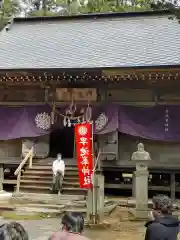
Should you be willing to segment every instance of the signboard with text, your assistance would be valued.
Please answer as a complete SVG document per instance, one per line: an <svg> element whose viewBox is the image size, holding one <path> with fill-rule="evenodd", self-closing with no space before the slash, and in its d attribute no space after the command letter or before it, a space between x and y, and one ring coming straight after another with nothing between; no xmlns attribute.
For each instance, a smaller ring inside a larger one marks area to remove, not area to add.
<svg viewBox="0 0 180 240"><path fill-rule="evenodd" d="M75 127L76 148L76 155L78 167L79 175L80 188L91 188L92 186L92 174L93 168L92 149L92 124L90 123L83 123L81 124L76 124Z"/></svg>
<svg viewBox="0 0 180 240"><path fill-rule="evenodd" d="M65 102L68 101L72 101L72 99L76 101L88 101L92 102L93 101L97 101L97 92L96 88L57 88L56 91L56 100L59 101Z"/></svg>

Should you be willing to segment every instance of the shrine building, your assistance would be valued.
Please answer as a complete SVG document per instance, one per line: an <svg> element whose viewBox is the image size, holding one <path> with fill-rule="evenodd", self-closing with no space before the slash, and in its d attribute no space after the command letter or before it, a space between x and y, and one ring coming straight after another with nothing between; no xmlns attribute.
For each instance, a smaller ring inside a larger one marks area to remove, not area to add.
<svg viewBox="0 0 180 240"><path fill-rule="evenodd" d="M33 146L34 150L33 158L45 164L51 164L58 153L62 153L67 165L76 165L74 133L74 124L88 120L94 122L94 146L96 155L101 148L100 166L105 176L105 192L120 194L124 191L130 192L132 188L132 180L130 176L134 170L134 164L131 160L132 153L136 150L138 142L143 142L152 159L149 166L150 171L149 190L154 191L171 192L172 197L178 196L180 192L179 156L180 140L180 26L177 20L169 18L171 12L165 11L145 12L94 14L70 16L15 18L0 32L0 162L4 169L15 170ZM28 186L27 181L22 190L33 191L33 184ZM3 184L11 185L8 180ZM48 193L48 186L44 190ZM43 192L43 186L39 189Z"/></svg>

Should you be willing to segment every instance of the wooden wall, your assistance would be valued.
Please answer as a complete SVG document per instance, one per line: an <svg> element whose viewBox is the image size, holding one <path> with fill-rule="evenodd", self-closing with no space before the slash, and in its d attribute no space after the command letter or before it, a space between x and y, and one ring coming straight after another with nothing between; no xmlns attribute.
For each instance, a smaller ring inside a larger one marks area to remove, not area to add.
<svg viewBox="0 0 180 240"><path fill-rule="evenodd" d="M27 87L21 86L17 87L11 86L9 86L5 88L0 87L0 102L38 102L43 102L45 98L45 91L43 88L37 87Z"/></svg>
<svg viewBox="0 0 180 240"><path fill-rule="evenodd" d="M136 151L138 142L143 142L147 151L151 154L152 161L165 163L169 162L175 164L180 162L179 153L180 155L180 142L173 143L173 142L154 141L150 140L142 139L130 136L129 135L119 134L119 161L127 161L131 160L131 156L134 151Z"/></svg>
<svg viewBox="0 0 180 240"><path fill-rule="evenodd" d="M34 156L37 158L44 158L48 157L50 146L49 147L50 140L50 136L48 135L44 135L46 136L42 136L34 138L30 138L22 139L22 143L21 148L23 156L24 157L29 151L32 147L33 145L34 147Z"/></svg>
<svg viewBox="0 0 180 240"><path fill-rule="evenodd" d="M22 140L20 139L14 139L16 140L12 140L0 141L0 158L17 157L21 156L22 148Z"/></svg>
<svg viewBox="0 0 180 240"><path fill-rule="evenodd" d="M108 87L99 89L99 101L118 102L123 104L144 105L150 105L154 104L154 97L155 91L152 89L111 89L110 90ZM124 135L115 133L112 133L110 137L110 135L99 136L99 146L106 152L113 153L115 154L109 154L108 160L114 160L116 154L117 161L130 161L132 152L136 150L136 146L139 139ZM44 102L45 98L45 89L40 87L24 86L9 86L4 88L0 87L0 102L9 102L10 104L14 102L23 102L21 103L28 102ZM170 143L158 142L147 140L141 140L144 142L147 149L151 154L154 161L158 161L165 162L170 161L177 162L180 148L180 143ZM22 139L16 139L18 140L0 141L0 157L6 157L21 156L22 150ZM165 91L161 91L161 96L160 100L165 102L174 103L174 102L180 104L180 90L174 91L172 93L171 89L170 89ZM49 136L45 136L38 139L37 156L47 156L49 151ZM30 139L32 142L36 139Z"/></svg>

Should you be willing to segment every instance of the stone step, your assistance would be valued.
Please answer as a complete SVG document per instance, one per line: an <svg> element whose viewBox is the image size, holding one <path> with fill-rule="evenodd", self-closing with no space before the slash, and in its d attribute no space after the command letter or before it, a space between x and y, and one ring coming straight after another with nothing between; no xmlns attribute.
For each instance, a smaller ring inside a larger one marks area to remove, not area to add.
<svg viewBox="0 0 180 240"><path fill-rule="evenodd" d="M26 186L20 185L20 188L35 189L40 189L40 190L42 189L47 190L51 190L51 187L49 186L41 186L37 184L38 185L24 185ZM65 191L73 191L71 192L76 191L85 192L88 190L86 189L80 188L76 187L78 188L70 187L63 187L62 190Z"/></svg>
<svg viewBox="0 0 180 240"><path fill-rule="evenodd" d="M64 180L69 182L78 181L79 181L79 175L75 176L71 175L66 175L65 173Z"/></svg>
<svg viewBox="0 0 180 240"><path fill-rule="evenodd" d="M67 194L74 195L86 195L87 194L87 190L86 189L78 188L64 187L61 192L62 194L66 194L69 195Z"/></svg>
<svg viewBox="0 0 180 240"><path fill-rule="evenodd" d="M51 192L51 190L42 188L40 189L41 188L36 188L32 187L34 188L29 188L26 186L21 186L20 188L20 192L23 193L34 193L39 194L40 193L45 194L43 193L48 194L52 193Z"/></svg>
<svg viewBox="0 0 180 240"><path fill-rule="evenodd" d="M11 179L4 179L3 182L3 184L9 184L12 185L10 184L15 185L17 184L17 180Z"/></svg>
<svg viewBox="0 0 180 240"><path fill-rule="evenodd" d="M26 206L22 206L20 207L16 207L15 211L17 215L18 214L21 215L25 214L26 215L29 213L31 213L31 215L34 213L45 213L50 214L54 213L55 215L55 212L57 216L58 215L62 212L63 214L64 210L65 209L59 210L61 209L52 209L40 207L32 207Z"/></svg>
<svg viewBox="0 0 180 240"><path fill-rule="evenodd" d="M52 176L52 171L42 171L44 170L40 171L42 170L36 170L38 171L29 169L27 170L23 173L23 176L28 175L36 175L40 176L42 175L45 176L43 175Z"/></svg>
<svg viewBox="0 0 180 240"><path fill-rule="evenodd" d="M79 182L75 182L71 183L73 182L64 181L63 184L63 188L69 187L78 188L79 188L80 185Z"/></svg>
<svg viewBox="0 0 180 240"><path fill-rule="evenodd" d="M23 193L17 194L19 193L13 193L13 199L20 199L24 200L22 199L28 200L26 199L35 200L43 200L54 201L58 201L58 202L62 200L69 201L84 201L84 197L75 195L66 195L64 194L59 196L55 194L37 193L39 194L35 193Z"/></svg>
<svg viewBox="0 0 180 240"><path fill-rule="evenodd" d="M35 192L46 193L50 193L51 191L51 187L49 186L31 185L26 185L28 184L24 185L23 184L21 185L20 186L20 192Z"/></svg>
<svg viewBox="0 0 180 240"><path fill-rule="evenodd" d="M25 184L29 185L36 184L47 186L45 185L50 186L52 185L52 180L43 180L43 181L40 179L36 180L32 179L21 179L20 183L21 185ZM79 182L75 181L77 182L73 182L63 181L63 187L67 186L78 187L79 187Z"/></svg>
<svg viewBox="0 0 180 240"><path fill-rule="evenodd" d="M13 211L15 208L15 206L11 204L12 205L8 204L0 204L0 211Z"/></svg>
<svg viewBox="0 0 180 240"><path fill-rule="evenodd" d="M37 165L33 165L32 168L28 169L31 170L40 170L41 171L42 170L47 171L51 171L52 173L52 166L47 166ZM78 171L78 168L76 167L67 167L66 166L65 171Z"/></svg>
<svg viewBox="0 0 180 240"><path fill-rule="evenodd" d="M21 207L25 206L31 208L31 207L36 208L41 208L56 209L60 209L60 210L65 208L65 207L64 203L63 205L57 204L43 204L33 203L29 203L27 204L15 204L16 207Z"/></svg>
<svg viewBox="0 0 180 240"><path fill-rule="evenodd" d="M81 208L77 209L73 208L69 208L64 210L66 211L64 212L75 212L79 213L86 214L87 210L86 208Z"/></svg>
<svg viewBox="0 0 180 240"><path fill-rule="evenodd" d="M55 204L39 203L31 203L17 204L13 205L17 207L23 206L22 207L24 206L29 207L43 208L54 209L60 209L60 210L65 208L70 209L68 208L73 208L77 209L86 208L86 204L85 200L82 204L82 202L78 203L80 202L68 202L67 200L62 203L61 201L61 204Z"/></svg>
<svg viewBox="0 0 180 240"><path fill-rule="evenodd" d="M51 185L38 185L40 184L34 185L31 183L31 185L27 184L21 184L20 187L20 192L34 192L38 193L36 192L45 193L51 193ZM76 186L77 187L72 187L71 185L69 186L66 185L65 187L64 185L61 191L62 194L79 195L85 195L87 194L87 190L85 189L80 188Z"/></svg>
<svg viewBox="0 0 180 240"><path fill-rule="evenodd" d="M36 170L38 171L29 169L27 170L23 173L24 177L26 175L40 175L44 176L42 175L52 176L52 171L44 171ZM65 176L78 176L78 172L74 171L66 171L65 174Z"/></svg>
<svg viewBox="0 0 180 240"><path fill-rule="evenodd" d="M24 179L21 179L20 183L21 185L24 184L30 185L29 184L31 185L34 184L37 185L35 184L44 185L51 185L52 183L52 182L50 179L49 181L47 180L44 181L40 180Z"/></svg>
<svg viewBox="0 0 180 240"><path fill-rule="evenodd" d="M52 181L52 176L43 176L45 175L41 176L37 175L31 175L27 174L25 175L24 175L20 178L23 179L27 179L25 180L32 179L30 180L35 180L39 181L38 180L44 181L48 180L46 181ZM75 182L78 182L79 180L79 176L66 176L65 174L64 179L64 181L73 182L71 183ZM11 182L11 181L14 182L12 181L16 182L16 180L8 180L7 183L8 181Z"/></svg>
<svg viewBox="0 0 180 240"><path fill-rule="evenodd" d="M24 175L20 178L22 179L29 180L33 180L31 181L35 180L39 181L38 180L44 181L48 180L46 181L51 181L52 183L52 176L46 176L32 175Z"/></svg>

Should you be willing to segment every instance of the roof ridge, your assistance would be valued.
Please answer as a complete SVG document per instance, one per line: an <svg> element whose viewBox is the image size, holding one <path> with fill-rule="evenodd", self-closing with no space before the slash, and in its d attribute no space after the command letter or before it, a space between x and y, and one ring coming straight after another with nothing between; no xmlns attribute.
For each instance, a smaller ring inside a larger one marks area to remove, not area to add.
<svg viewBox="0 0 180 240"><path fill-rule="evenodd" d="M172 12L168 10L158 10L154 11L152 10L148 10L150 11L132 12L117 12L99 13L82 14L67 16L45 16L27 17L26 18L18 17L14 18L14 23L30 22L47 21L52 20L50 21L69 20L83 20L87 19L104 18L116 18L133 17L148 16L152 16L163 15L172 14Z"/></svg>

